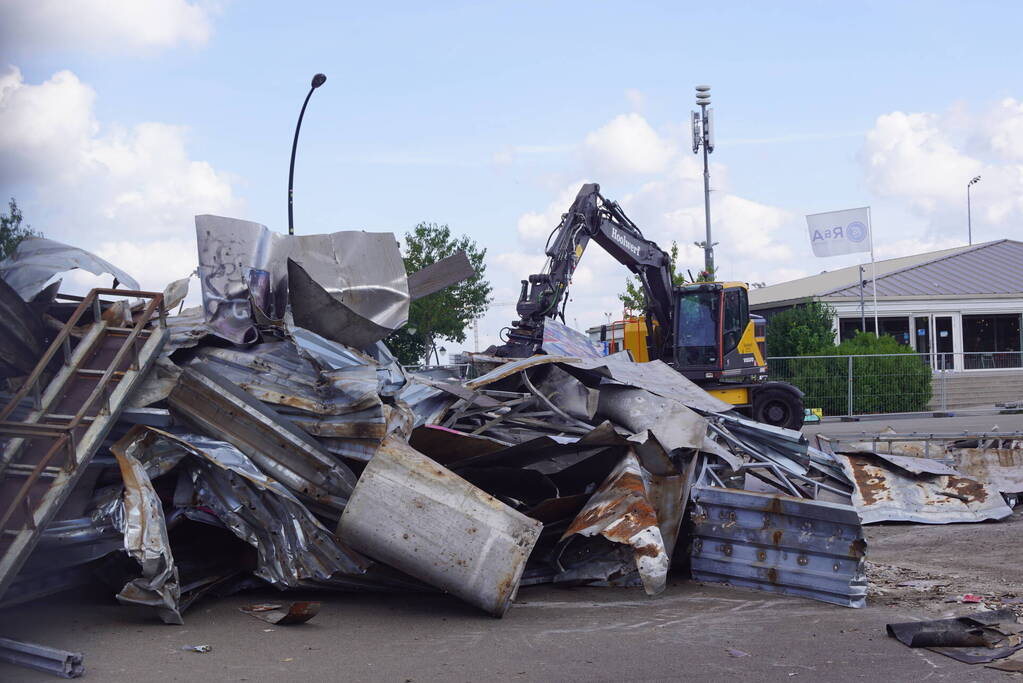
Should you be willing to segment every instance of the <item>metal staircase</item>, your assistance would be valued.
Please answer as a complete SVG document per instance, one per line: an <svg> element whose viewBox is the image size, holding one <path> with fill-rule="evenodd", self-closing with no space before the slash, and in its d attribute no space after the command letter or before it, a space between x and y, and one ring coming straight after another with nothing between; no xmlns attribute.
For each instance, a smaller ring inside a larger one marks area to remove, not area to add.
<svg viewBox="0 0 1023 683"><path fill-rule="evenodd" d="M94 288L80 303L15 396L0 411L0 599L36 545L43 529L54 519L133 392L156 359L168 335L162 293ZM104 320L101 294L149 300L142 312L133 315L133 326L121 327ZM83 331L77 327L81 317L91 309L93 321L72 349L72 338ZM34 409L21 418L15 418L15 408L29 398ZM146 329L154 316L158 316L158 326ZM62 353L62 363L53 362ZM49 373L53 377L43 386Z"/></svg>

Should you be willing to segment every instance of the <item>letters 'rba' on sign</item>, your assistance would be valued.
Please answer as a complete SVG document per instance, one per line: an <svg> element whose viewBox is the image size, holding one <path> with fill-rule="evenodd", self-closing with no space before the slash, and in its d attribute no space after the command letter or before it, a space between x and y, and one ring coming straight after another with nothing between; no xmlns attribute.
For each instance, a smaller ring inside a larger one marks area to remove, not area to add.
<svg viewBox="0 0 1023 683"><path fill-rule="evenodd" d="M806 216L811 244L814 254L819 257L833 256L859 252L872 252L872 238L870 224L869 207L858 208L810 215Z"/></svg>

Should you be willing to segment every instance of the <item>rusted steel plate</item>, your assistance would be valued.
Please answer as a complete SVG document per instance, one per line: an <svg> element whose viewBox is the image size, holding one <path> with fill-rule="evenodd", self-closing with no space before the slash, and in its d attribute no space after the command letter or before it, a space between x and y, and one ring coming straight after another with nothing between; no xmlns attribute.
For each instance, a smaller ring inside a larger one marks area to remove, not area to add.
<svg viewBox="0 0 1023 683"><path fill-rule="evenodd" d="M1005 493L1023 493L1023 449L1015 448L1000 448L978 449L955 449L954 454L957 469L964 475L993 486L999 491Z"/></svg>
<svg viewBox="0 0 1023 683"><path fill-rule="evenodd" d="M659 477L651 474L642 467L634 451L630 449L589 500L564 533L561 540L563 544L559 557L560 568L576 579L586 573L585 566L571 560L576 555L584 556L589 553L573 553L569 545L577 537L602 537L611 543L631 547L635 569L628 567L615 575L622 578L637 570L647 595L655 595L663 591L680 520L683 477Z"/></svg>
<svg viewBox="0 0 1023 683"><path fill-rule="evenodd" d="M699 486L692 489L694 533L691 557L693 577L698 580L717 582L800 596L851 607L864 607L867 582L864 571L865 544L857 511L852 506L806 500L787 496L713 487Z"/></svg>
<svg viewBox="0 0 1023 683"><path fill-rule="evenodd" d="M960 522L975 522L991 519L1003 519L1012 513L995 486L958 475L913 474L893 466L884 459L870 453L835 455L854 484L852 503L859 512L864 524L885 521L906 521L937 524Z"/></svg>
<svg viewBox="0 0 1023 683"><path fill-rule="evenodd" d="M496 616L503 616L514 599L526 561L540 534L542 524L519 513L394 437L388 437L365 468L339 522L338 534L344 543L369 556L462 599Z"/></svg>

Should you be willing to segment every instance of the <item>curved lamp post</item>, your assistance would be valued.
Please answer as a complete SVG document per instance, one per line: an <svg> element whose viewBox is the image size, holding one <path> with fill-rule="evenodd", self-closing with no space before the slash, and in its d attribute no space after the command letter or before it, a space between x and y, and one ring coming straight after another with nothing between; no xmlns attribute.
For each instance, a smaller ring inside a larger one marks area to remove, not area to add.
<svg viewBox="0 0 1023 683"><path fill-rule="evenodd" d="M299 134L306 107L314 91L325 83L326 77L323 73L318 73L312 78L311 87L302 106L296 127L291 154L288 188L288 213L289 235L294 235L293 216L293 183L296 153Z"/></svg>
<svg viewBox="0 0 1023 683"><path fill-rule="evenodd" d="M967 186L968 212L968 244L972 246L972 216L970 192L970 188L981 180L981 176L978 175L969 182Z"/></svg>

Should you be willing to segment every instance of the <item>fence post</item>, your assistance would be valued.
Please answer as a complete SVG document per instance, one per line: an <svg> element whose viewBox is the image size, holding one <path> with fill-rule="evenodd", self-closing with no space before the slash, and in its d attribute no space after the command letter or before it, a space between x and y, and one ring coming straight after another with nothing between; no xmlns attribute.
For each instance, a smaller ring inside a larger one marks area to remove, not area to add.
<svg viewBox="0 0 1023 683"><path fill-rule="evenodd" d="M852 355L847 356L848 361L847 384L847 416L851 417L853 414L853 359Z"/></svg>
<svg viewBox="0 0 1023 683"><path fill-rule="evenodd" d="M941 400L942 411L947 411L947 368L943 367L941 371L941 390L942 402Z"/></svg>

